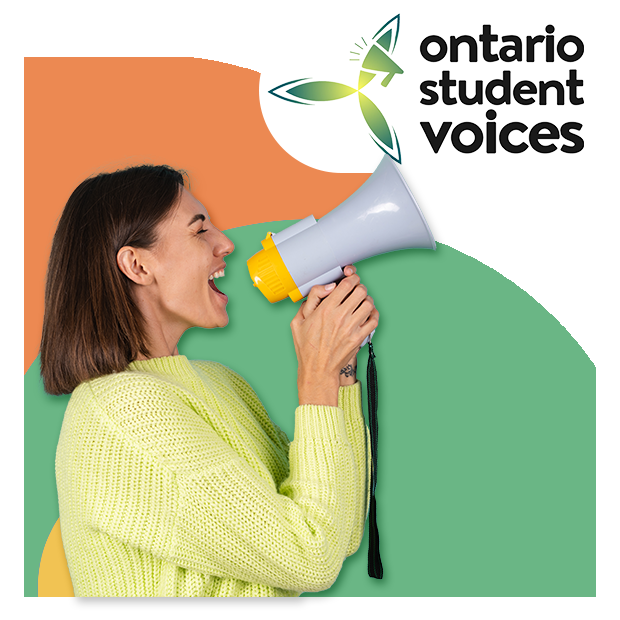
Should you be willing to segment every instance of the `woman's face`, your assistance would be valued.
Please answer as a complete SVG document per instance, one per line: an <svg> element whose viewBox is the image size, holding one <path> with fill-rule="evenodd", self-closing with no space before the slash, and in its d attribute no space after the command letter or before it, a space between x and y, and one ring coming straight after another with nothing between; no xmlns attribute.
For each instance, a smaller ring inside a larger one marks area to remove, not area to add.
<svg viewBox="0 0 620 620"><path fill-rule="evenodd" d="M205 328L224 327L228 322L226 307L228 297L219 291L215 285L224 274L224 257L234 250L234 244L212 224L205 207L183 187L179 204L159 226L158 241L152 251L151 261L155 287L154 291L157 314L167 327L177 328L183 331L189 327L198 326Z"/></svg>

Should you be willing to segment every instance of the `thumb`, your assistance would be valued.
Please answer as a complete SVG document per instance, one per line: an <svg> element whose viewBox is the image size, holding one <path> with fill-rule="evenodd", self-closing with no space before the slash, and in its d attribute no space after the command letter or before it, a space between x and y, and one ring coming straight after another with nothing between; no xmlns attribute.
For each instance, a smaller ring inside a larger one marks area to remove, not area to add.
<svg viewBox="0 0 620 620"><path fill-rule="evenodd" d="M324 286L321 285L312 287L308 296L302 307L304 318L308 318L321 302L326 297L333 291L336 286L335 282Z"/></svg>

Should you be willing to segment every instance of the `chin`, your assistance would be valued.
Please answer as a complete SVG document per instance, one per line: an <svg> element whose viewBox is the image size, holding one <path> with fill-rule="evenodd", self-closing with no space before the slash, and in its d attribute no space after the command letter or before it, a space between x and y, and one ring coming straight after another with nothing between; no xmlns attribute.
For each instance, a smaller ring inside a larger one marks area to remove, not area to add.
<svg viewBox="0 0 620 620"><path fill-rule="evenodd" d="M229 321L229 317L225 308L221 317L219 317L218 326L220 327L224 327L228 325Z"/></svg>
<svg viewBox="0 0 620 620"><path fill-rule="evenodd" d="M200 326L206 329L222 328L228 325L229 321L229 317L226 313L224 316L218 316L215 320L212 318L203 322Z"/></svg>

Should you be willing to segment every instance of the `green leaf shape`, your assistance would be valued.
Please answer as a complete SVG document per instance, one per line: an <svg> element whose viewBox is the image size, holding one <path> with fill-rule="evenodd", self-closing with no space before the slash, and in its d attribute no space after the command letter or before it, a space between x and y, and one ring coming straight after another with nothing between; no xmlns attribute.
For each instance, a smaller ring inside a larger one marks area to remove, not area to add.
<svg viewBox="0 0 620 620"><path fill-rule="evenodd" d="M378 45L379 45L389 52L390 45L391 43L392 32L393 31L389 30L386 32L376 41Z"/></svg>
<svg viewBox="0 0 620 620"><path fill-rule="evenodd" d="M361 110L365 120L373 133L390 151L393 147L393 143L389 127L384 117L376 105L367 97L361 93L358 93Z"/></svg>
<svg viewBox="0 0 620 620"><path fill-rule="evenodd" d="M310 82L296 86L288 90L288 93L301 99L312 101L330 101L340 99L348 96L357 92L357 90L349 86L339 83L324 81L317 81L315 82Z"/></svg>
<svg viewBox="0 0 620 620"><path fill-rule="evenodd" d="M365 71L360 71L360 73L358 83L358 90L360 90L374 78L376 74L367 72Z"/></svg>
<svg viewBox="0 0 620 620"><path fill-rule="evenodd" d="M400 21L400 13L391 19L378 30L372 38L382 45L386 42L385 33L395 31L393 46L390 38L390 45L392 45L392 52L393 52L396 46L398 38L399 33ZM379 39L377 41L377 38L380 33L383 33ZM394 21L396 22L394 25L390 26Z"/></svg>

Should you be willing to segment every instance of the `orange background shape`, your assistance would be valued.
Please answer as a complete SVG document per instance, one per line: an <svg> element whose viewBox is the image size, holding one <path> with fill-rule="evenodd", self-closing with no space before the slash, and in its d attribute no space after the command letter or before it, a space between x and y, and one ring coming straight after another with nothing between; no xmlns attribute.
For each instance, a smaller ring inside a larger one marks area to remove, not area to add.
<svg viewBox="0 0 620 620"><path fill-rule="evenodd" d="M25 372L38 355L43 317L45 272L54 230L67 199L78 184L92 174L142 163L165 164L188 171L193 194L206 206L215 225L222 230L260 222L302 218L312 213L317 219L342 202L368 178L369 174L336 174L317 171L293 159L273 139L263 119L259 102L259 73L220 62L189 58L26 58L25 63L25 212L24 216L25 234ZM51 532L42 555L39 576L39 596L73 596L73 592L57 521Z"/></svg>
<svg viewBox="0 0 620 620"><path fill-rule="evenodd" d="M259 100L259 73L220 62L189 58L26 58L25 71L25 371L38 355L43 316L45 270L55 228L66 200L79 183L92 174L142 163L166 164L189 171L192 192L207 208L215 225L222 230L267 221L303 218L310 214L321 217L355 191L370 175L326 173L307 167L288 155L271 136L262 116Z"/></svg>

